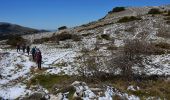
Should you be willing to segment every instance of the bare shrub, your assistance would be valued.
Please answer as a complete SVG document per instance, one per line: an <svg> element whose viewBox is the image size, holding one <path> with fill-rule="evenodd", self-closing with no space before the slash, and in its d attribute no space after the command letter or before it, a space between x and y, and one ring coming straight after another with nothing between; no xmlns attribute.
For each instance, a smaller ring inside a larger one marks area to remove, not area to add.
<svg viewBox="0 0 170 100"><path fill-rule="evenodd" d="M155 34L159 37L168 38L170 38L170 31L169 30L165 28L160 28L162 29L159 29L157 34Z"/></svg>
<svg viewBox="0 0 170 100"><path fill-rule="evenodd" d="M87 49L83 49L82 51L83 55L78 58L81 63L81 64L78 71L79 71L79 74L85 78L92 81L101 80L106 78L107 76L106 67L104 66L105 62L104 60L103 62L103 57L98 56L93 54L92 56L91 53L93 51L91 51Z"/></svg>
<svg viewBox="0 0 170 100"><path fill-rule="evenodd" d="M165 49L170 49L170 44L162 42L155 44L155 47Z"/></svg>
<svg viewBox="0 0 170 100"><path fill-rule="evenodd" d="M133 56L140 55L147 55L156 54L160 54L164 52L160 49L156 47L154 43L152 43L142 40L134 39L136 40L126 40L125 42L124 51L125 55L131 56L129 57L131 58L132 57L133 59Z"/></svg>
<svg viewBox="0 0 170 100"><path fill-rule="evenodd" d="M143 68L144 68L143 61L143 56L145 55L158 54L162 54L162 50L161 50L156 47L155 48L155 44L146 42L147 41L140 40L134 39L136 40L125 40L125 44L123 50L118 54L117 55L115 58L113 55L112 59L110 59L109 63L106 65L109 66L109 70L113 70L114 71L120 69L121 75L125 77L125 79L130 80L135 76L133 76L134 74L132 68L133 66L137 66Z"/></svg>

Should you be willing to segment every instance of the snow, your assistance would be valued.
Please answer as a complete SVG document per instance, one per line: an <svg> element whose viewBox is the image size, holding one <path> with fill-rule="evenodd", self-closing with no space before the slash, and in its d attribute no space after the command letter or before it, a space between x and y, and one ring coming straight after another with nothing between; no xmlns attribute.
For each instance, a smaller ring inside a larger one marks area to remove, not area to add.
<svg viewBox="0 0 170 100"><path fill-rule="evenodd" d="M1 52L2 56L0 62L0 69L2 78L0 82L0 97L2 96L3 98L8 99L15 99L24 95L27 93L29 94L32 90L31 91L26 89L26 86L23 84L21 83L24 83L34 75L32 74L31 73L31 68L36 69L36 63L31 61L30 58L31 58L31 54L29 57L26 53L24 54L21 52L17 53L16 50L7 49L7 50L2 49ZM74 73L76 73L76 68L72 66L69 64L68 63L67 66L60 67L56 66L53 66L58 63L65 62L71 63L74 61L74 57L76 57L76 53L74 50L70 49L62 49L56 48L52 46L49 48L51 46L43 45L35 45L41 50L43 57L43 61L42 68L47 68L44 74L59 74L63 72L65 72L62 74L66 74L71 75Z"/></svg>
<svg viewBox="0 0 170 100"><path fill-rule="evenodd" d="M6 99L15 99L20 96L24 94L25 94L26 88L27 87L19 82L21 81L22 83L22 79L27 78L31 75L29 75L30 71L30 68L35 66L35 63L31 62L29 59L29 57L21 53L19 53L19 54L12 50L9 54L8 52L7 54L8 50L6 51L1 51L2 54L4 54L1 60L0 59L1 72L2 78L0 82L0 96L1 96Z"/></svg>
<svg viewBox="0 0 170 100"><path fill-rule="evenodd" d="M132 85L131 85L126 89L128 90L135 91L141 89L137 86L138 87L135 87Z"/></svg>
<svg viewBox="0 0 170 100"><path fill-rule="evenodd" d="M26 92L25 91L27 90L25 90L26 86L21 85L18 85L10 87L5 88L7 87L3 88L1 86L0 92L0 96L4 98L5 99L14 99L18 98L18 97L26 94Z"/></svg>
<svg viewBox="0 0 170 100"><path fill-rule="evenodd" d="M148 75L162 75L166 76L170 75L170 62L169 64L170 60L170 54L165 54L161 55L153 55L145 57L144 61L143 62L143 63L145 67L146 68L142 69L136 66L133 67L134 71L134 72L138 72L139 74L144 73Z"/></svg>
<svg viewBox="0 0 170 100"><path fill-rule="evenodd" d="M112 100L112 97L114 93L112 87L108 86L107 85L107 90L105 92L105 97L99 97L99 100Z"/></svg>

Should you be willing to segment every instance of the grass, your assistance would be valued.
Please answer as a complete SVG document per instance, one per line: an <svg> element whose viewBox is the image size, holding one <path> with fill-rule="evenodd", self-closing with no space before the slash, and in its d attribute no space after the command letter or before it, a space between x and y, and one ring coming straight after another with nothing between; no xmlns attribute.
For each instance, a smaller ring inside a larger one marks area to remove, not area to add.
<svg viewBox="0 0 170 100"><path fill-rule="evenodd" d="M38 75L34 77L30 80L30 81L28 85L31 86L29 85L34 85L39 84L50 91L55 84L61 84L69 80L70 78L70 76L64 75L60 76L56 75Z"/></svg>
<svg viewBox="0 0 170 100"><path fill-rule="evenodd" d="M165 99L169 100L170 98L170 81L164 80L160 78L156 80L152 79L144 79L140 81L135 81L133 80L129 81L125 81L123 77L119 76L116 77L112 76L114 77L107 79L109 80L101 81L100 83L96 82L90 82L90 83L86 81L81 76L80 79L81 79L87 83L88 83L88 85L92 84L96 84L99 86L102 84L109 84L113 86L115 88L124 93L128 93L129 95L133 95L137 96L142 100L144 100L149 97L154 97L154 99L159 99L157 98ZM31 79L29 84L31 85L35 85L39 83L41 85L45 88L47 89L54 94L60 93L64 93L69 92L68 96L69 100L76 100L72 98L75 92L75 88L72 86L69 85L76 79L71 78L73 77L72 76L62 75L63 76L55 75L37 75ZM127 90L128 86L129 86L132 85L135 87L137 87L137 85L140 89L135 91L129 90ZM112 98L119 98L119 96L115 96ZM53 89L58 88L59 90L57 91ZM77 79L75 80L80 80L78 79Z"/></svg>
<svg viewBox="0 0 170 100"><path fill-rule="evenodd" d="M156 99L160 97L161 99L165 99L166 98L168 100L170 99L170 81L166 81L161 79L155 80L144 80L140 82L133 81L127 82L121 79L117 79L119 80L115 80L113 84L113 88L114 87L121 91L121 92L125 92L131 95L135 95L139 97L140 97L141 100L145 100L148 97L154 97L154 99ZM135 86L139 86L140 88L140 90L133 91L129 90L127 90L127 87L131 85Z"/></svg>

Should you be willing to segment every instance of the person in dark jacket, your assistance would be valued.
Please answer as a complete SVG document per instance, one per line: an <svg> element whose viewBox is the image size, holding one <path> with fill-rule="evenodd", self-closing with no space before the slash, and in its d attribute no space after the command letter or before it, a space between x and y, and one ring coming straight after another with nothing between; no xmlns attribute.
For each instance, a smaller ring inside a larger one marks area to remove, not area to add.
<svg viewBox="0 0 170 100"><path fill-rule="evenodd" d="M21 44L17 43L17 52L20 52L20 45Z"/></svg>
<svg viewBox="0 0 170 100"><path fill-rule="evenodd" d="M28 45L26 49L27 51L28 56L30 52L30 47Z"/></svg>
<svg viewBox="0 0 170 100"><path fill-rule="evenodd" d="M23 53L25 53L26 46L25 45L25 44L22 45Z"/></svg>
<svg viewBox="0 0 170 100"><path fill-rule="evenodd" d="M38 66L38 69L42 70L41 69L42 57L41 52L38 48L36 51L36 62Z"/></svg>
<svg viewBox="0 0 170 100"><path fill-rule="evenodd" d="M34 62L35 60L35 55L36 51L36 47L37 46L33 47L31 51L32 55L32 58Z"/></svg>

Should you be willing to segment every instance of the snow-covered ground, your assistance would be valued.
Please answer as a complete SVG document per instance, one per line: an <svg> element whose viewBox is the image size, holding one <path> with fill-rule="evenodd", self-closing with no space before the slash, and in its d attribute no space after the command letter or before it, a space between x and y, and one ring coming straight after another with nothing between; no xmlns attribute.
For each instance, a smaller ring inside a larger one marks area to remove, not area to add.
<svg viewBox="0 0 170 100"><path fill-rule="evenodd" d="M0 96L6 99L14 99L20 96L25 94L26 88L25 90L26 86L23 81L29 77L30 77L30 73L31 67L35 67L36 66L35 63L30 61L28 56L25 55L21 53L16 53L15 51L5 52L7 51L2 51L1 54L0 66L1 72L0 91Z"/></svg>
<svg viewBox="0 0 170 100"><path fill-rule="evenodd" d="M0 70L1 74L0 89L0 96L6 99L13 99L24 96L24 95L29 94L31 90L28 90L26 84L28 79L30 79L33 75L31 71L33 68L33 70L37 70L37 68L36 63L31 60L31 55L29 56L25 53L24 55L22 52L18 53L17 54L16 50L1 49L0 54ZM69 75L78 74L77 69L75 62L75 57L77 57L78 56L80 52L77 52L77 49L71 48L59 48L58 46L46 44L41 44L39 45L33 45L40 49L42 53L43 57L43 61L42 68L45 69L44 75L45 74L65 74ZM147 61L151 61L149 62L145 62L144 60L144 63L146 67L143 71L139 68L134 67L137 73L138 72L144 71L146 74L150 75L154 74L159 75L170 75L170 57L169 53L164 55L154 55L146 57ZM112 91L112 88L107 88L105 94L105 96L99 97L99 100L112 100L111 96L115 94L115 91ZM84 100L88 100L91 98L96 98L95 94L89 89L86 84L85 88L87 91L85 92L86 96L82 98L84 98ZM124 94L117 92L116 91L117 95L128 98L130 100L138 100L139 98L135 96L128 96L128 94L124 93ZM77 91L81 91L82 86L77 86L79 87L75 87ZM15 91L15 93L12 92Z"/></svg>
<svg viewBox="0 0 170 100"><path fill-rule="evenodd" d="M22 52L18 53L17 54L16 50L5 50L1 49L0 56L0 69L1 74L0 89L0 97L2 97L6 99L16 99L16 98L21 96L27 94L26 84L27 79L31 78L33 76L31 72L32 69L36 70L37 68L37 67L36 63L31 60L31 55L29 56L25 53L24 55ZM45 69L46 69L45 74L58 74L62 72L65 72L62 74L67 74L71 75L74 73L76 73L75 68L72 68L72 66L68 64L66 66L62 67L55 66L55 64L65 62L73 62L76 55L76 54L73 50L69 49L63 49L53 48L49 48L50 46L49 47L45 45L36 45L42 52L43 57L43 61L42 68ZM15 93L12 92L16 91L15 92Z"/></svg>

